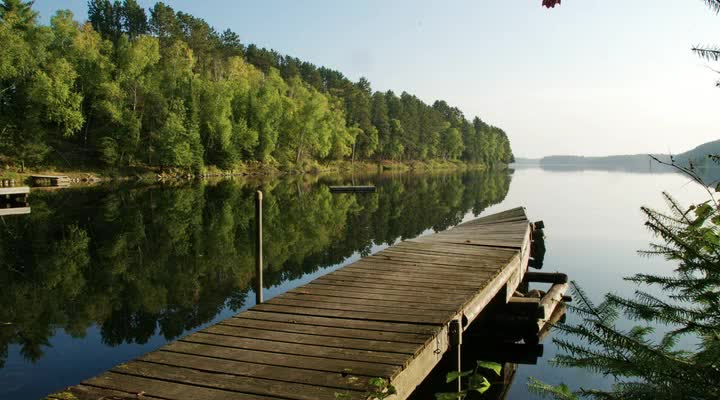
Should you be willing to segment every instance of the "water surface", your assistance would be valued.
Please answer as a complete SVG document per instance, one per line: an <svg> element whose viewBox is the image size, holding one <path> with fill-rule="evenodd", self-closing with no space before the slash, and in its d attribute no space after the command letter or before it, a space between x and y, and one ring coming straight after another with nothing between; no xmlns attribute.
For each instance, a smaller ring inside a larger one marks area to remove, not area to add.
<svg viewBox="0 0 720 400"><path fill-rule="evenodd" d="M350 178L295 177L263 182L230 181L150 186L105 186L32 193L30 215L4 218L0 223L0 323L0 368L0 399L35 399L94 375L254 305L253 195L258 188L264 190L265 272L266 299L272 297L401 240L444 229L470 218L524 205L532 220L544 219L548 238L544 270L566 272L596 299L609 290L629 294L634 288L620 278L635 272L657 272L670 269L663 260L637 257L636 250L646 247L651 235L642 227L641 205L662 206L660 192L665 189L685 200L702 199L702 191L677 174L588 171L544 171L533 167L514 171L470 172L423 175L399 174L354 178L354 184L377 184L377 194L331 194L326 185L351 182ZM601 379L580 370L555 369L546 363L556 350L547 339L545 357L535 366L520 366L510 398L528 398L525 382L530 375L554 383L588 386L607 384Z"/></svg>

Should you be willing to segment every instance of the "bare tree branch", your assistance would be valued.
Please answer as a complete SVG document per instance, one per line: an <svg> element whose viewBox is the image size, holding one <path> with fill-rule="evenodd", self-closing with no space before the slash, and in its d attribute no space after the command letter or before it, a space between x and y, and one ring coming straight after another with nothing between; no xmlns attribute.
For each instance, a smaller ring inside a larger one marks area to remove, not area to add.
<svg viewBox="0 0 720 400"><path fill-rule="evenodd" d="M709 187L710 184L706 182L700 177L691 163L686 167L679 164L675 162L675 160L671 155L671 161L667 162L663 161L652 155L647 155L652 159L658 163L664 165L669 166L676 169L687 176L695 182L702 186L705 189L716 208L718 207L718 202L713 191Z"/></svg>

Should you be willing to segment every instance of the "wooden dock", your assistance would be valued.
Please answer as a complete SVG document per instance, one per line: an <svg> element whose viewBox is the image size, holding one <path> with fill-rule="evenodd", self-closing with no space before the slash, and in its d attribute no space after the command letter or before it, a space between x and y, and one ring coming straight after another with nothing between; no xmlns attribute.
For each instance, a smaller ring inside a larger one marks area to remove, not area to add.
<svg viewBox="0 0 720 400"><path fill-rule="evenodd" d="M70 179L68 176L56 175L30 175L30 178L34 185L40 185L48 183L52 186L70 186Z"/></svg>
<svg viewBox="0 0 720 400"><path fill-rule="evenodd" d="M19 187L4 187L0 188L0 198L4 198L8 199L12 197L24 197L30 193L30 188L26 186L21 186Z"/></svg>
<svg viewBox="0 0 720 400"><path fill-rule="evenodd" d="M365 400L370 378L384 378L397 389L392 399L406 399L449 349L454 351L461 341L463 331L497 295L507 303L523 279L529 261L533 226L521 207L464 223L444 232L404 241L251 308L217 324L192 334L48 398L63 399L70 393L80 399L163 399L178 400L201 399L235 400L250 399L335 399L340 397Z"/></svg>
<svg viewBox="0 0 720 400"><path fill-rule="evenodd" d="M31 213L31 208L29 207L12 207L10 208L0 208L0 217L6 216L19 215L26 215Z"/></svg>
<svg viewBox="0 0 720 400"><path fill-rule="evenodd" d="M18 187L14 187L0 187L0 217L15 215L23 215L30 214L31 210L27 203L30 190L30 188L24 186Z"/></svg>

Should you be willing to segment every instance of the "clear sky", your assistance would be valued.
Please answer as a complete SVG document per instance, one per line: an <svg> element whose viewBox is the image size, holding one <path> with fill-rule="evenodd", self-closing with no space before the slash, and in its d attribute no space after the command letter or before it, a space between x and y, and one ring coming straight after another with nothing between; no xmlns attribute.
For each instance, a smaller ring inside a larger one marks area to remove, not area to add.
<svg viewBox="0 0 720 400"><path fill-rule="evenodd" d="M440 98L460 108L469 119L476 115L489 123L502 127L508 134L516 156L535 157L553 154L601 155L656 152L677 154L704 142L720 138L720 89L713 86L720 76L708 68L713 66L690 53L694 44L720 44L720 18L705 7L703 0L564 0L562 5L550 10L540 7L541 0L483 1L370 0L364 1L317 0L264 0L260 1L214 0L192 1L168 0L164 3L205 20L219 31L229 28L238 33L244 43L252 43L341 71L353 81L365 75L377 90L409 91L429 103ZM86 18L85 0L37 0L35 6L45 22L56 9L70 8L80 20ZM156 1L140 0L148 8Z"/></svg>

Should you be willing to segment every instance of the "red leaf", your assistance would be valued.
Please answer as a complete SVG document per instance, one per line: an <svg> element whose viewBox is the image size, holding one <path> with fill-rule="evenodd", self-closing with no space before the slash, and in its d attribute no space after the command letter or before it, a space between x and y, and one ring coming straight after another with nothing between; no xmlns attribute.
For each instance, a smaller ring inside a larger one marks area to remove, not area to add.
<svg viewBox="0 0 720 400"><path fill-rule="evenodd" d="M562 0L543 0L542 5L543 6L549 8L554 8L556 4L557 5L560 5L561 1Z"/></svg>

